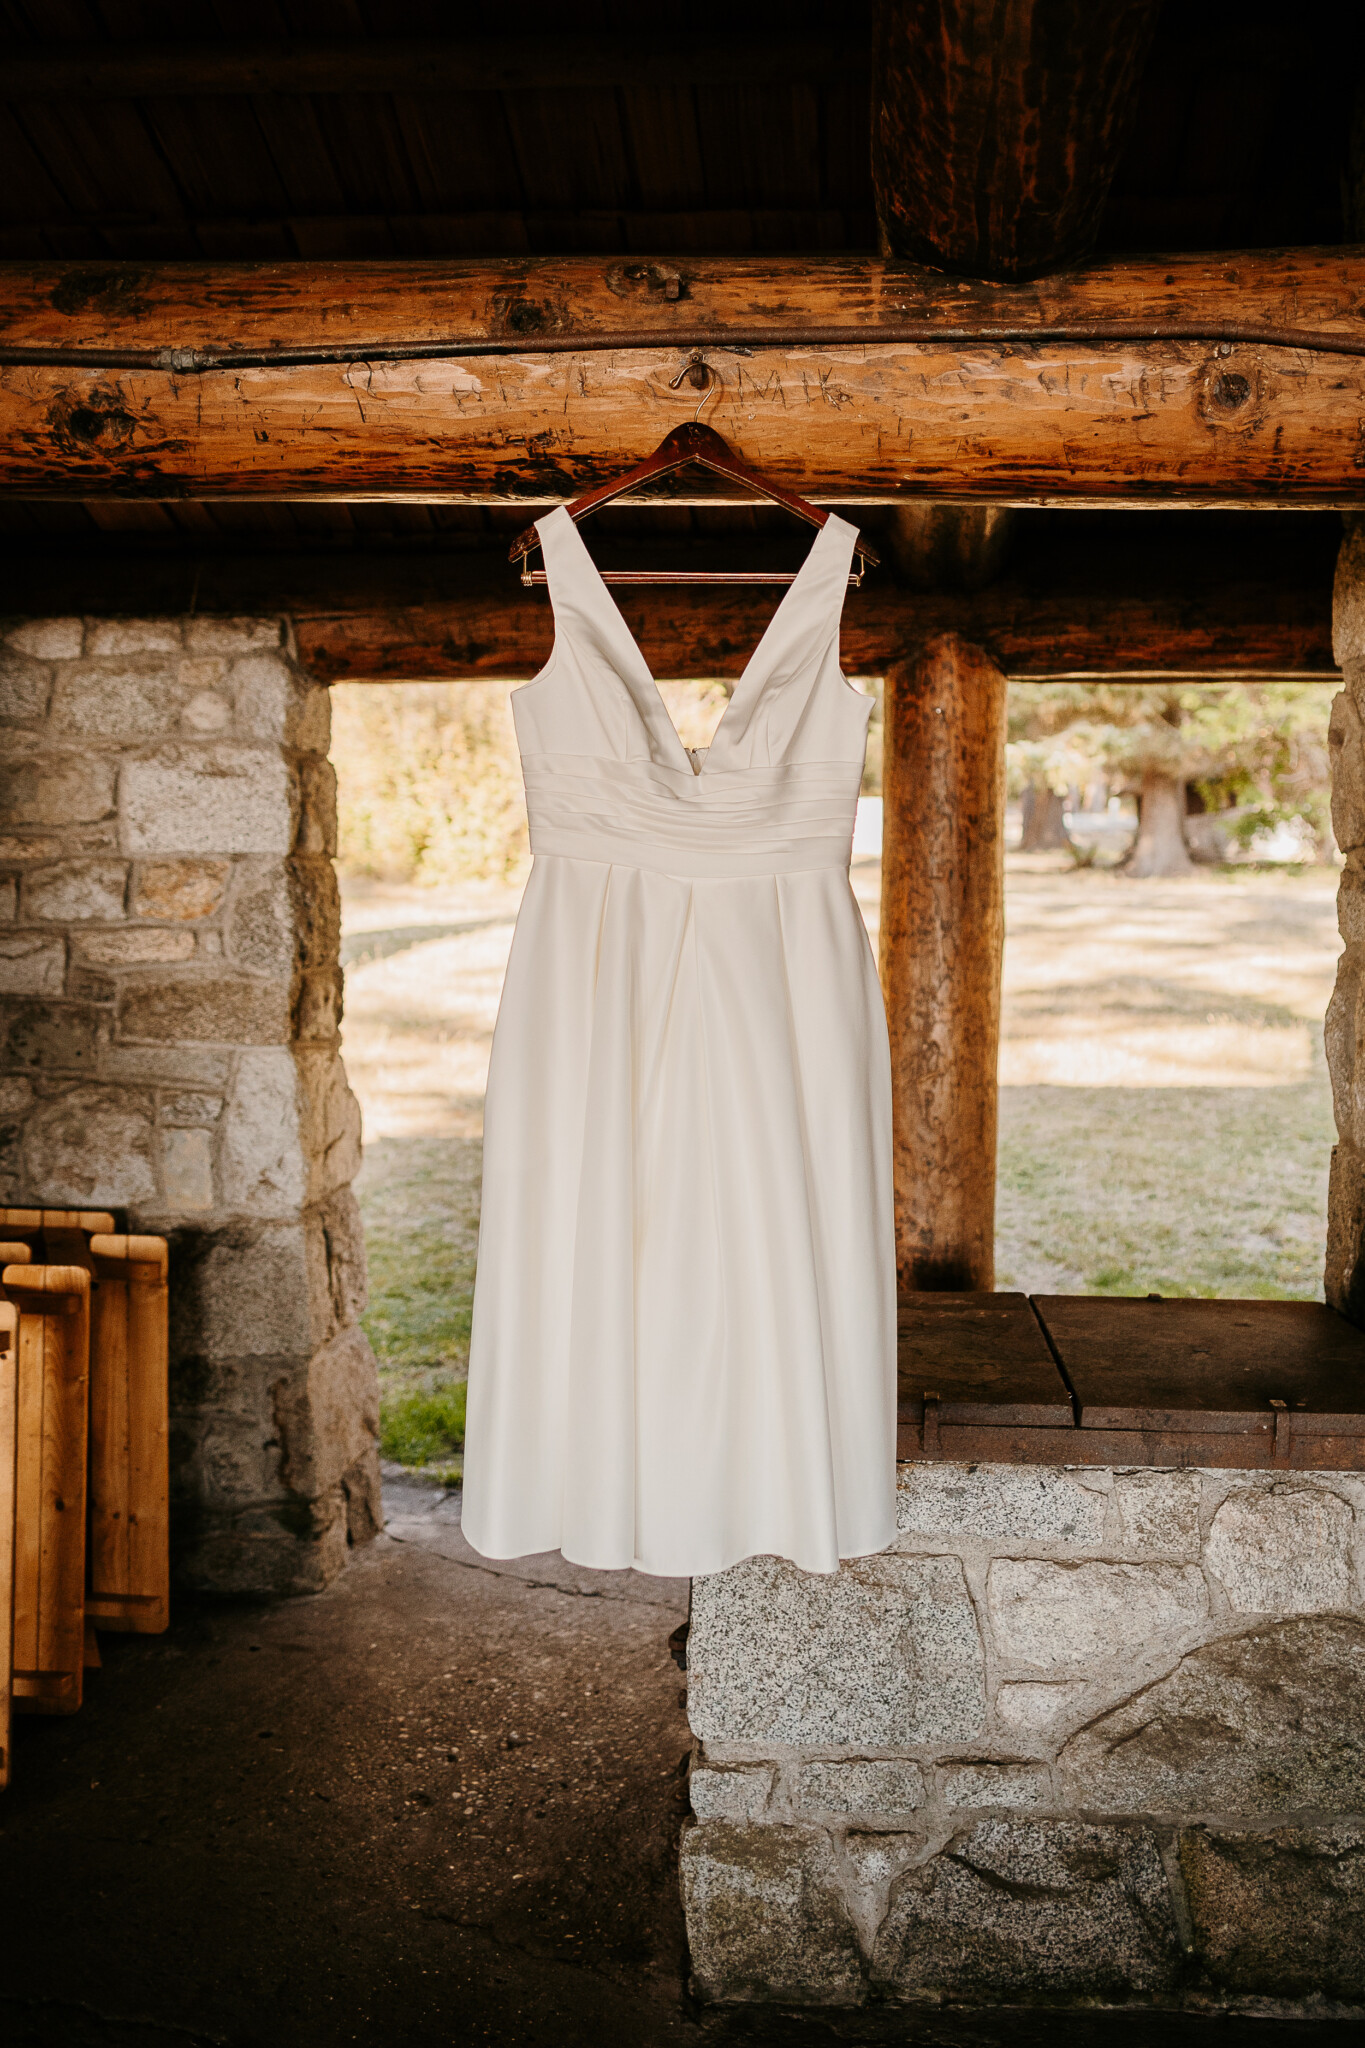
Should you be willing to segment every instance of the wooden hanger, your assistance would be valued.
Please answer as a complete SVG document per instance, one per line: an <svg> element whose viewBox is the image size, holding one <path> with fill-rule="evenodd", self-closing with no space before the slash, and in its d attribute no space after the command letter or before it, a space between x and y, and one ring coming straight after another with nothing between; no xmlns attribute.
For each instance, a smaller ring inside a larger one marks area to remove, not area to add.
<svg viewBox="0 0 1365 2048"><path fill-rule="evenodd" d="M819 528L825 524L830 514L749 467L713 428L694 420L671 430L653 454L611 482L599 486L568 503L566 509L575 523L635 487L692 463L749 488ZM624 569L599 572L606 583L713 584L791 583L795 571L685 569L681 570ZM509 560L522 563L522 583L528 586L546 584L546 572L528 568L528 557L542 544L534 524L519 535L509 551ZM879 556L859 534L854 551L861 566L849 574L850 586L859 587L866 568L879 566Z"/></svg>

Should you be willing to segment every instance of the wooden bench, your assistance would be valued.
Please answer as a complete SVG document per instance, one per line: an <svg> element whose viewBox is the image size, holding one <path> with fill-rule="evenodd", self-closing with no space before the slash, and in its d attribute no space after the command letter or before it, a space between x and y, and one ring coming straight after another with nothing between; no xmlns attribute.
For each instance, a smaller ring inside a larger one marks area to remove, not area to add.
<svg viewBox="0 0 1365 2048"><path fill-rule="evenodd" d="M156 1633L169 1625L168 1420L168 1250L165 1238L95 1233L88 1242L94 1273L89 1460L89 1573L85 1612L98 1629Z"/></svg>
<svg viewBox="0 0 1365 2048"><path fill-rule="evenodd" d="M1365 1334L1323 1304L1303 1302L945 1293L905 1295L899 1305L898 1456L907 1459L1084 1465L1149 1465L1252 1469L1365 1470Z"/></svg>
<svg viewBox="0 0 1365 2048"><path fill-rule="evenodd" d="M10 1263L0 1271L0 1284L17 1315L17 1427L12 1696L16 1710L71 1713L81 1705L85 1642L86 1498L90 1325L90 1277L85 1267Z"/></svg>
<svg viewBox="0 0 1365 2048"><path fill-rule="evenodd" d="M5 1494L6 1381L0 1353L0 1614L13 1617L2 1670L5 1724L0 1784L9 1772L8 1711L68 1713L81 1705L84 1668L98 1662L93 1628L162 1631L169 1621L167 1348L167 1245L163 1238L117 1235L107 1212L0 1209L0 1336L12 1329L9 1397L14 1411L9 1506Z"/></svg>
<svg viewBox="0 0 1365 2048"><path fill-rule="evenodd" d="M12 1626L6 1625L13 1612L15 1513L17 1444L17 1312L12 1302L0 1300L0 1788L9 1783L11 1755L12 1656Z"/></svg>

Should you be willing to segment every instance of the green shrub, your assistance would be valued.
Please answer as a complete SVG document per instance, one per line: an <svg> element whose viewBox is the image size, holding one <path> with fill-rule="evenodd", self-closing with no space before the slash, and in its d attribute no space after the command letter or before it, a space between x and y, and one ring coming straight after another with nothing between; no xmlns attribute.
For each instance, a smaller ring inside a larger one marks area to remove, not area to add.
<svg viewBox="0 0 1365 2048"><path fill-rule="evenodd" d="M462 1383L412 1391L385 1399L381 1405L380 1447L385 1458L407 1466L432 1467L448 1466L463 1449L466 1407L466 1384Z"/></svg>

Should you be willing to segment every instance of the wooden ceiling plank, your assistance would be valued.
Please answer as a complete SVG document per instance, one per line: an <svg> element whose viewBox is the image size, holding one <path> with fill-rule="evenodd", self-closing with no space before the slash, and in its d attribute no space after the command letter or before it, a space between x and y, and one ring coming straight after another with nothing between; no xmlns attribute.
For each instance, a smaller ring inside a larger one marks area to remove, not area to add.
<svg viewBox="0 0 1365 2048"><path fill-rule="evenodd" d="M21 125L74 214L90 216L127 215L149 221L175 222L185 217L185 202L137 107L129 102L32 103L22 106Z"/></svg>
<svg viewBox="0 0 1365 2048"><path fill-rule="evenodd" d="M707 192L694 92L687 84L667 87L623 87L619 93L624 139L632 169L637 209L660 213L682 213L706 206Z"/></svg>
<svg viewBox="0 0 1365 2048"><path fill-rule="evenodd" d="M709 192L726 192L733 202L755 209L817 208L821 197L818 103L814 87L794 83L779 97L747 85L698 87L697 119Z"/></svg>
<svg viewBox="0 0 1365 2048"><path fill-rule="evenodd" d="M56 46L7 56L5 90L10 100L138 99L154 94L382 94L422 87L432 91L577 93L610 82L668 87L681 81L743 85L866 75L867 53L861 39L837 33L692 32L660 34L548 33L487 36L301 38L278 42L222 41L139 42L82 40L76 47ZM330 0L323 14L333 24L337 10Z"/></svg>
<svg viewBox="0 0 1365 2048"><path fill-rule="evenodd" d="M50 175L41 155L24 131L14 111L6 105L0 105L0 160L4 166L4 177L0 185L0 212L6 220L27 223L66 215L70 211L67 202Z"/></svg>
<svg viewBox="0 0 1365 2048"><path fill-rule="evenodd" d="M348 207L374 212L414 212L420 210L419 188L405 144L401 125L390 98L359 94L343 94L318 101L317 119Z"/></svg>
<svg viewBox="0 0 1365 2048"><path fill-rule="evenodd" d="M141 111L185 198L186 211L192 216L280 217L290 210L289 195L277 171L249 101L207 95L196 99L162 98L143 101Z"/></svg>
<svg viewBox="0 0 1365 2048"><path fill-rule="evenodd" d="M550 92L527 92L504 98L503 106L524 192L533 210L622 209L631 205L635 198L616 95L601 86L569 96Z"/></svg>
<svg viewBox="0 0 1365 2048"><path fill-rule="evenodd" d="M483 210L520 212L524 200L513 143L501 103L494 96L467 94L445 96L415 91L394 97L393 108L425 212L456 215Z"/></svg>
<svg viewBox="0 0 1365 2048"><path fill-rule="evenodd" d="M307 98L274 98L262 95L249 102L287 196L285 215L324 215L341 213L345 205L343 189L324 136L315 104Z"/></svg>

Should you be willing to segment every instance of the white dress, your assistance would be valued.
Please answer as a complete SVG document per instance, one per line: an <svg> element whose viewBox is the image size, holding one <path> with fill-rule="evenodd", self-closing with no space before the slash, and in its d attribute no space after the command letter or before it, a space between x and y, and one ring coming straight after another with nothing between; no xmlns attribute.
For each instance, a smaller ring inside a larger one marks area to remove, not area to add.
<svg viewBox="0 0 1365 2048"><path fill-rule="evenodd" d="M856 529L830 515L738 683L709 749L688 756L641 653L565 509L538 521L556 627L547 668L512 695L534 856L513 942L491 1054L485 1123L483 1198L469 1373L463 1532L482 1554L503 1557L558 1550L577 1564L685 1576L710 1573L753 1554L778 1554L815 1573L888 1546L895 1529L895 1302L889 1047L879 981L847 872L871 700L848 686L838 667L838 628Z"/></svg>

